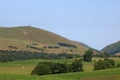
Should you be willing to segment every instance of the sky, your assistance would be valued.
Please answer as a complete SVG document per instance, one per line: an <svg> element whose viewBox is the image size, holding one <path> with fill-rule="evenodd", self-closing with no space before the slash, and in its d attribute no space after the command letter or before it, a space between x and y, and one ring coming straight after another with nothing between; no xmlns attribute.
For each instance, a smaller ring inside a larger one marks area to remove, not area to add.
<svg viewBox="0 0 120 80"><path fill-rule="evenodd" d="M47 30L55 33L67 38L71 40L82 42L96 49L100 50L106 46L107 45L115 42L120 40L120 0L0 0L0 26L8 27L21 26L27 26L29 25Z"/></svg>

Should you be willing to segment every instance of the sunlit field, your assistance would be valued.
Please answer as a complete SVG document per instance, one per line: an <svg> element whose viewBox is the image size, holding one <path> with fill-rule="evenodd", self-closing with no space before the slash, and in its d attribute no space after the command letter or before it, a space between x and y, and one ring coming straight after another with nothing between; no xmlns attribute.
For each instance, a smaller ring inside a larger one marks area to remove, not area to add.
<svg viewBox="0 0 120 80"><path fill-rule="evenodd" d="M44 80L54 80L52 79L57 80L101 80L99 79L104 80L120 80L120 68L109 69L96 71L93 71L93 66L95 62L96 61L100 59L104 59L102 58L93 58L93 62L83 62L84 67L82 68L84 68L84 72L69 73L59 74L52 75L36 76L31 76L30 74L31 72L34 68L39 62L54 62L58 63L56 62L62 63L67 62L68 64L73 63L71 62L75 59L43 59L27 60L16 61L10 62L3 62L5 63L0 62L0 80L41 80L39 79ZM120 58L111 58L114 59L116 62L116 64L120 63Z"/></svg>

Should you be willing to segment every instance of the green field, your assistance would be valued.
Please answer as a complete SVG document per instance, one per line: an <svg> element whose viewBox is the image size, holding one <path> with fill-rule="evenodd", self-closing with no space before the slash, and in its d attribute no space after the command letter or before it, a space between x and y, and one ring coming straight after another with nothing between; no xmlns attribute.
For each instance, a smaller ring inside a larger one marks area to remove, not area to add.
<svg viewBox="0 0 120 80"><path fill-rule="evenodd" d="M120 68L114 68L116 69L111 69L98 71L90 72L82 72L72 73L60 74L52 75L38 76L23 75L19 75L5 74L1 74L0 76L0 80L120 80Z"/></svg>
<svg viewBox="0 0 120 80"><path fill-rule="evenodd" d="M63 63L64 62L70 63L74 60L72 59L59 59L53 60L40 59L36 60L25 60L17 61L9 62L1 63L0 61L0 80L120 80L120 68L108 69L107 70L93 71L93 68L94 62L83 62L84 66L84 68L85 72L68 73L62 74L49 75L41 76L31 76L30 73L33 68L40 62L59 62ZM120 63L120 58L111 58L113 59L117 62L115 63ZM94 60L99 60L96 58L94 58Z"/></svg>

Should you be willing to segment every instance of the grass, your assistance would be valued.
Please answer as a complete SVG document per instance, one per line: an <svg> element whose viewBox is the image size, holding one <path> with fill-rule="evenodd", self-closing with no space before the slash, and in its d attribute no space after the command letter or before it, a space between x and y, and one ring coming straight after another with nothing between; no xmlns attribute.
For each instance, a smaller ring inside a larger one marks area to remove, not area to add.
<svg viewBox="0 0 120 80"><path fill-rule="evenodd" d="M93 71L93 66L94 62L83 62L84 66L84 68L85 72L68 73L62 74L49 75L41 76L31 76L30 74L33 68L40 62L59 62L63 63L65 62L70 63L74 60L72 59L54 59L56 60L48 59L37 59L33 60L25 60L17 61L2 63L0 61L0 80L120 80L120 68L109 69L105 70ZM120 63L120 58L111 58L113 59L117 62L115 63ZM98 58L94 58L94 60L98 60Z"/></svg>
<svg viewBox="0 0 120 80"><path fill-rule="evenodd" d="M4 63L0 62L0 74L4 73L11 74L15 74L13 73L18 74L29 74L34 67L40 62L51 62L62 63L67 62L68 64L72 63L74 59L33 59L31 60L23 60L19 61L7 62ZM83 67L85 71L85 72L89 72L93 71L93 66L95 62L83 62L84 67ZM114 59L116 62L116 64L120 63L120 58L111 58ZM94 58L93 60L98 60L98 58ZM22 68L23 66L24 68L25 69ZM13 70L16 69L16 71ZM100 59L102 59L101 57Z"/></svg>
<svg viewBox="0 0 120 80"><path fill-rule="evenodd" d="M101 79L102 80L119 80L120 78L120 68L115 68L113 69L103 70L91 72L80 72L72 73L58 74L52 75L38 76L23 75L17 75L5 74L1 74L0 76L0 80L93 80L94 79L99 80L100 77ZM115 79L110 79L113 78Z"/></svg>
<svg viewBox="0 0 120 80"><path fill-rule="evenodd" d="M38 64L40 62L54 62L58 63L56 62L60 63L64 63L65 62L70 63L74 60L72 59L32 59L30 60L23 60L10 62L6 62L4 63L0 62L0 66L34 66Z"/></svg>
<svg viewBox="0 0 120 80"><path fill-rule="evenodd" d="M36 65L40 62L50 62L63 63L65 62L70 63L74 60L72 59L66 59L68 60L60 59L53 59L55 60L51 59L50 60L48 59L36 59L34 60L23 60L19 61L7 62L4 63L0 62L0 74L28 74L29 75Z"/></svg>
<svg viewBox="0 0 120 80"><path fill-rule="evenodd" d="M34 51L40 52L40 51L35 49L29 48L28 49L27 45L30 45L33 43L37 43L39 45L32 45L33 46L39 48L44 49L44 51L44 52L49 53L55 53L55 54L59 53L63 53L64 52L72 54L73 53L80 53L82 48L83 47L79 48L81 47L76 48L72 48L72 49L68 47L61 47L57 49L53 49L47 48L46 49L42 48L45 46L56 45L54 44L46 44L38 42L33 42L28 40L28 41L23 40L19 40L15 39L7 38L0 37L0 49L6 50L10 50L13 48L11 48L7 46L14 46L18 48L19 49L13 49L15 50L22 50L35 52ZM70 51L71 49L72 51L73 52Z"/></svg>
<svg viewBox="0 0 120 80"><path fill-rule="evenodd" d="M46 43L44 44L49 43L49 44L52 43L54 44L60 41L66 42L70 42L70 41L58 35L52 33L45 30L40 29L29 26L18 26L20 27L16 27L8 28L0 27L0 37L2 37L12 39L22 40L34 42Z"/></svg>
<svg viewBox="0 0 120 80"><path fill-rule="evenodd" d="M65 38L51 32L44 30L36 28L29 26L23 26L21 27L16 27L8 28L0 27L0 49L5 49L10 50L9 46L8 48L9 45L16 46L18 49L19 50L37 51L38 51L40 50L31 49L26 47L26 46L31 44L32 43L37 43L39 44L35 47L41 48L45 47L44 46L57 45L59 41L60 42L71 44L75 45L78 47L75 49L73 49L73 53L79 53L77 54L83 53L88 49L86 48L82 45L73 43L73 42ZM48 53L60 53L64 52L68 53L72 53L71 51L67 51L65 50L70 50L70 48L66 48L62 47L58 49L46 49L44 50Z"/></svg>
<svg viewBox="0 0 120 80"><path fill-rule="evenodd" d="M3 66L5 67L0 67L0 74L25 74L29 75L33 69L35 67L33 66Z"/></svg>

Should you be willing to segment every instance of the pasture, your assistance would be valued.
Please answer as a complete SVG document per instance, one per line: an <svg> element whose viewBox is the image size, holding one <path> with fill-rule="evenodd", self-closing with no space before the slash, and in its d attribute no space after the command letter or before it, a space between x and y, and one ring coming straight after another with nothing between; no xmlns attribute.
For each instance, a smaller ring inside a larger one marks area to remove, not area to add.
<svg viewBox="0 0 120 80"><path fill-rule="evenodd" d="M93 62L83 62L84 67L83 67L85 71L85 72L68 73L60 74L51 75L39 76L31 76L30 74L34 67L40 62L54 62L58 63L56 62L62 63L67 62L68 64L72 62L74 60L72 59L53 59L55 60L51 59L41 59L29 60L25 60L17 61L9 62L1 63L0 61L0 80L54 80L52 79L57 80L101 80L99 79L104 80L120 80L120 68L108 69L107 70L93 71L93 66L95 62L95 61L100 60L97 58L93 58ZM116 61L116 65L118 63L120 63L120 58L111 58L113 59ZM103 58L99 58L101 59Z"/></svg>
<svg viewBox="0 0 120 80"><path fill-rule="evenodd" d="M113 68L115 69L110 69L97 71L89 72L82 72L70 73L58 74L52 75L38 76L23 75L19 75L13 74L15 75L9 74L0 74L0 80L120 80L120 68Z"/></svg>

